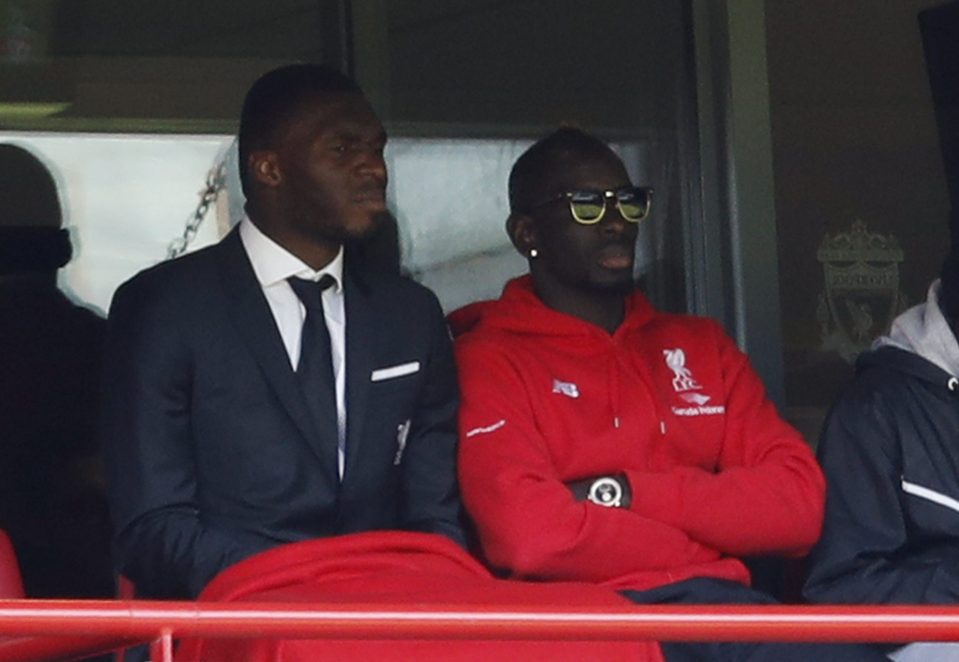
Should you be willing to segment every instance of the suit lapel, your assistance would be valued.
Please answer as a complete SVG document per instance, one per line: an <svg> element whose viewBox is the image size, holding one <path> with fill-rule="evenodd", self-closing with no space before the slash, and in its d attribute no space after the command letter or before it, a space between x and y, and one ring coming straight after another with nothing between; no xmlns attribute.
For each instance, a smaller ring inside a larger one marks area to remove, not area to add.
<svg viewBox="0 0 959 662"><path fill-rule="evenodd" d="M370 290L364 282L356 277L346 268L344 279L346 322L346 362L347 412L346 465L344 475L344 484L350 478L359 457L365 417L371 413L367 410L370 387L370 377L373 367L373 339L376 334L376 325L374 317Z"/></svg>
<svg viewBox="0 0 959 662"><path fill-rule="evenodd" d="M266 379L298 429L325 466L336 475L336 456L335 423L331 434L323 434L311 416L304 396L295 376L271 310L243 247L238 231L234 230L219 245L220 268L231 316L240 335L259 365Z"/></svg>

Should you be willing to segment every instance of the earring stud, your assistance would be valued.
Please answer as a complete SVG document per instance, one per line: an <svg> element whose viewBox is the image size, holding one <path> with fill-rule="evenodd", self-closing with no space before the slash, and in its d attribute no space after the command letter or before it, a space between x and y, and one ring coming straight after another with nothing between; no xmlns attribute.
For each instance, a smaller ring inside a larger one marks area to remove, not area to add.
<svg viewBox="0 0 959 662"><path fill-rule="evenodd" d="M538 256L538 250L535 248L531 248L528 254L530 259L536 259Z"/></svg>

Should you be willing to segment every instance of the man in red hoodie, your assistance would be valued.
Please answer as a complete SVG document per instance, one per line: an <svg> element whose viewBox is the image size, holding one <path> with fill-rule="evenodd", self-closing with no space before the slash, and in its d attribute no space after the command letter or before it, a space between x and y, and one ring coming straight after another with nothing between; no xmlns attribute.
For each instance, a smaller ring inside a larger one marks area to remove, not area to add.
<svg viewBox="0 0 959 662"><path fill-rule="evenodd" d="M459 472L464 501L475 522L484 555L490 564L521 580L591 581L619 590L637 603L769 603L773 599L748 587L750 574L739 557L753 555L801 556L818 540L823 514L824 478L801 436L780 418L745 356L713 320L656 312L633 284L633 263L638 224L650 210L652 190L633 186L620 159L601 141L577 129L562 128L533 145L514 165L509 180L510 215L506 228L516 249L529 259L530 275L509 281L500 300L471 305L451 316L455 330L471 327L455 341L461 385ZM871 649L849 646L760 644L664 644L666 659L811 659L884 659Z"/></svg>

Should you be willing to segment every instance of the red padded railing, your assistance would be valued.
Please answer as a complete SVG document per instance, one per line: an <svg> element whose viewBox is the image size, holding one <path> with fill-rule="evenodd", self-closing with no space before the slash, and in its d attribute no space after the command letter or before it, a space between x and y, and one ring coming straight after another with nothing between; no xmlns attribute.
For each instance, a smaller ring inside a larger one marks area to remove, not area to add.
<svg viewBox="0 0 959 662"><path fill-rule="evenodd" d="M8 662L29 662L45 659L40 652L63 636L61 655L72 645L77 653L103 650L134 641L155 641L153 660L172 660L172 637L346 639L369 638L411 639L540 640L774 641L861 642L959 641L959 607L920 607L654 606L581 610L551 609L443 608L415 609L399 604L387 609L359 604L331 606L275 603L218 605L213 603L130 601L68 601L0 600L0 637L0 658ZM38 647L31 653L30 641Z"/></svg>

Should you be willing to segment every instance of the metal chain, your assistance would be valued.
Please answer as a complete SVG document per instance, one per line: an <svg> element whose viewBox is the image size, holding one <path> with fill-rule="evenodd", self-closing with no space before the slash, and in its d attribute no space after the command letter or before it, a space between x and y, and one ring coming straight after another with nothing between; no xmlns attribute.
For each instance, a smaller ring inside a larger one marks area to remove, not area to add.
<svg viewBox="0 0 959 662"><path fill-rule="evenodd" d="M212 167L207 175L205 188L201 193L200 200L196 208L186 221L182 235L173 240L168 247L167 258L172 259L182 255L194 239L211 205L215 202L219 192L225 185L226 160L225 160Z"/></svg>

